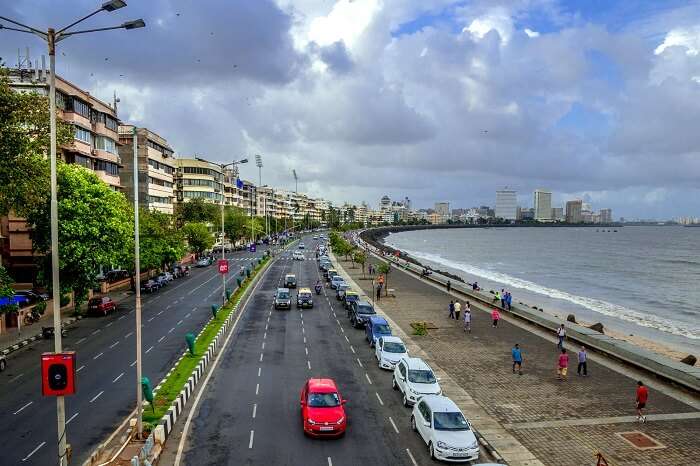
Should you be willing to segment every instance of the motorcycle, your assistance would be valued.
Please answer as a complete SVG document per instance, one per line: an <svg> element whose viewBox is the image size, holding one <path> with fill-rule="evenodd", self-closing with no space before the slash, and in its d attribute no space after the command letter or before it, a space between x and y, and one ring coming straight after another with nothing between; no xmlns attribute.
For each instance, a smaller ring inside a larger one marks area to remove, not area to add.
<svg viewBox="0 0 700 466"><path fill-rule="evenodd" d="M322 285L318 284L316 285L315 286L315 291L317 295L320 295L322 290Z"/></svg>

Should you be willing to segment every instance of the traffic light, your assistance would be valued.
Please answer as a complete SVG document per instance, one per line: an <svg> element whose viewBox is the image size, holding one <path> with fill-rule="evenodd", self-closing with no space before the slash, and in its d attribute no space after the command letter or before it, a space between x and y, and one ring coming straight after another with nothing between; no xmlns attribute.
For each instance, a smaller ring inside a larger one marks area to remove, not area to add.
<svg viewBox="0 0 700 466"><path fill-rule="evenodd" d="M74 351L59 353L43 353L41 357L42 381L42 396L61 396L70 395L75 393L75 366L76 356Z"/></svg>

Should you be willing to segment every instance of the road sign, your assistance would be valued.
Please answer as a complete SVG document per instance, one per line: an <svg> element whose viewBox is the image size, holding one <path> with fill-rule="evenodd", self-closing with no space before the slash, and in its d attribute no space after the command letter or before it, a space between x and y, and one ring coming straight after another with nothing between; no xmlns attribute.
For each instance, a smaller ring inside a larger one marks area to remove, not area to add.
<svg viewBox="0 0 700 466"><path fill-rule="evenodd" d="M219 259L221 260L218 260L218 269L220 274L228 274L229 268L228 260L223 259Z"/></svg>
<svg viewBox="0 0 700 466"><path fill-rule="evenodd" d="M41 357L42 385L42 396L60 396L71 395L75 393L75 363L76 359L74 350L61 353L43 353Z"/></svg>
<svg viewBox="0 0 700 466"><path fill-rule="evenodd" d="M251 243L249 248L250 252L256 252L256 245L255 243Z"/></svg>

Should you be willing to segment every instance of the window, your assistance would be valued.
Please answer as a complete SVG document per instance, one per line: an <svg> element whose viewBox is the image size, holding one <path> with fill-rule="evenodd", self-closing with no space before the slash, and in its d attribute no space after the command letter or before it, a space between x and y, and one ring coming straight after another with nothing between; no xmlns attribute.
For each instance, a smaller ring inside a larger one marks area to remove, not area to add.
<svg viewBox="0 0 700 466"><path fill-rule="evenodd" d="M217 193L210 192L194 191L184 191L182 195L186 198L201 198L214 200L218 201L222 201L222 195Z"/></svg>
<svg viewBox="0 0 700 466"><path fill-rule="evenodd" d="M77 126L75 126L75 139L77 139L84 142L89 144L92 145L92 133L89 131L81 127Z"/></svg>
<svg viewBox="0 0 700 466"><path fill-rule="evenodd" d="M148 202L150 203L154 203L171 204L173 200L169 197L164 197L148 195Z"/></svg>
<svg viewBox="0 0 700 466"><path fill-rule="evenodd" d="M56 106L62 110L66 110L67 108L67 104L69 100L68 96L62 92L58 91L56 91Z"/></svg>
<svg viewBox="0 0 700 466"><path fill-rule="evenodd" d="M147 146L152 148L163 154L164 157L172 157L173 153L174 152L169 149L164 147L150 140L147 140Z"/></svg>
<svg viewBox="0 0 700 466"><path fill-rule="evenodd" d="M151 177L149 177L149 183L170 188L172 188L174 183L166 181Z"/></svg>
<svg viewBox="0 0 700 466"><path fill-rule="evenodd" d="M157 170L161 170L168 174L173 174L175 170L171 167L167 165L161 163L155 160L149 159L148 162L151 167Z"/></svg>
<svg viewBox="0 0 700 466"><path fill-rule="evenodd" d="M89 169L92 169L92 159L89 158L76 153L67 155L67 162L76 164L80 165Z"/></svg>
<svg viewBox="0 0 700 466"><path fill-rule="evenodd" d="M114 163L102 160L95 160L95 171L103 171L111 175L115 176L119 176L119 166Z"/></svg>
<svg viewBox="0 0 700 466"><path fill-rule="evenodd" d="M103 150L112 154L117 154L117 149L115 141L109 138L104 136L96 135L95 138L95 149Z"/></svg>
<svg viewBox="0 0 700 466"><path fill-rule="evenodd" d="M191 186L207 186L216 189L221 190L221 184L210 180L196 179L191 179L187 178L183 180L183 184Z"/></svg>
<svg viewBox="0 0 700 466"><path fill-rule="evenodd" d="M85 102L74 97L72 98L73 104L73 111L87 118L91 118L91 113L89 105Z"/></svg>
<svg viewBox="0 0 700 466"><path fill-rule="evenodd" d="M110 129L114 131L118 131L118 121L114 118L108 115L104 114L105 116L105 126Z"/></svg>
<svg viewBox="0 0 700 466"><path fill-rule="evenodd" d="M184 173L194 174L207 175L212 177L218 181L222 181L223 175L219 172L215 170L207 168L197 167L184 167L183 169Z"/></svg>

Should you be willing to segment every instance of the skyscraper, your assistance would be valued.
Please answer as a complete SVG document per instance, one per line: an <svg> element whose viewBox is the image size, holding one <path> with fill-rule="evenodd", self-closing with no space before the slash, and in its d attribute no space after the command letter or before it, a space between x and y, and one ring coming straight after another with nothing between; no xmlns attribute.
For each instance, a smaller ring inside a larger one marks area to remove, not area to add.
<svg viewBox="0 0 700 466"><path fill-rule="evenodd" d="M566 209L565 218L567 223L582 223L582 200L577 200L567 201L566 205Z"/></svg>
<svg viewBox="0 0 700 466"><path fill-rule="evenodd" d="M506 188L496 191L496 198L495 217L504 219L505 220L517 220L517 200L516 191Z"/></svg>
<svg viewBox="0 0 700 466"><path fill-rule="evenodd" d="M604 209L600 209L600 222L603 223L612 223L612 210L608 208Z"/></svg>
<svg viewBox="0 0 700 466"><path fill-rule="evenodd" d="M538 189L534 191L534 200L535 220L540 221L551 221L552 219L551 199L552 195L551 191L547 191L543 189Z"/></svg>

